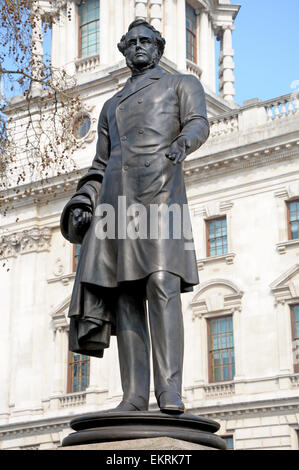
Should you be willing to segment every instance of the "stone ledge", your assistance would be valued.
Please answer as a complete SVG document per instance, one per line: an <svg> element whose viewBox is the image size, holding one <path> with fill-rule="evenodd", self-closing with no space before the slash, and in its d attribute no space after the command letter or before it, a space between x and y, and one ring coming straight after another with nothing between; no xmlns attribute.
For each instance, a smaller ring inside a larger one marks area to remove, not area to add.
<svg viewBox="0 0 299 470"><path fill-rule="evenodd" d="M294 239L292 240L286 240L288 241L278 243L276 246L279 253L280 254L284 254L287 252L288 248L295 246L297 249L299 245L299 239Z"/></svg>
<svg viewBox="0 0 299 470"><path fill-rule="evenodd" d="M117 451L130 450L216 450L209 447L167 437L159 437L157 438L137 439L112 442L97 443L93 444L60 447L56 450L113 450Z"/></svg>

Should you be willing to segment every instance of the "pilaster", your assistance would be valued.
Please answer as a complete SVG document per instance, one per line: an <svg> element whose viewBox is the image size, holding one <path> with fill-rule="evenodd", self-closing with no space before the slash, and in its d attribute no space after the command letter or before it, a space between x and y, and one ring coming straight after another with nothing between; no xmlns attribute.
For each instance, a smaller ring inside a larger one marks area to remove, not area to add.
<svg viewBox="0 0 299 470"><path fill-rule="evenodd" d="M111 61L111 53L112 43L110 35L111 35L111 19L109 16L109 4L111 4L111 0L101 0L100 5L100 62L101 66L109 65ZM115 52L113 49L112 58ZM112 45L116 48L116 43ZM115 18L112 19L115 21Z"/></svg>
<svg viewBox="0 0 299 470"><path fill-rule="evenodd" d="M199 20L199 45L198 60L198 64L202 72L201 79L204 84L209 85L210 81L210 31L209 18L209 14L207 9L202 9Z"/></svg>

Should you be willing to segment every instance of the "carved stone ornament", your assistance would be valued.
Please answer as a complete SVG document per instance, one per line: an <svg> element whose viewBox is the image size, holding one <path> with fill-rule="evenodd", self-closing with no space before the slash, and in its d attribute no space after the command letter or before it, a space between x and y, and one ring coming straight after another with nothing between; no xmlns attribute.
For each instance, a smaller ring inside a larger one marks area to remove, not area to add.
<svg viewBox="0 0 299 470"><path fill-rule="evenodd" d="M23 234L19 233L11 233L13 234L6 235L2 235L0 239L0 258L4 259L2 258L16 257L18 252L18 249L20 245L20 240Z"/></svg>
<svg viewBox="0 0 299 470"><path fill-rule="evenodd" d="M36 226L22 232L19 232L2 235L0 239L0 258L4 258L15 257L19 254L27 253L37 251L37 252L46 251L50 251L50 244L52 233L51 229L47 227L40 228Z"/></svg>
<svg viewBox="0 0 299 470"><path fill-rule="evenodd" d="M50 229L46 227L44 228L34 227L29 230L25 230L21 239L21 253L27 253L37 251L37 252L46 251L50 251L50 242L52 233Z"/></svg>

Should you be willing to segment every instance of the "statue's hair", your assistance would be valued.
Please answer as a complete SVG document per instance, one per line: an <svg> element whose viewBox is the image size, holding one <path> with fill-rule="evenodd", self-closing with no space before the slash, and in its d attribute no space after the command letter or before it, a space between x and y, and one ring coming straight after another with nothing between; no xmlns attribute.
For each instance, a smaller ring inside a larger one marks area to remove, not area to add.
<svg viewBox="0 0 299 470"><path fill-rule="evenodd" d="M165 40L161 35L159 31L154 28L151 24L141 18L140 18L135 20L129 25L128 32L124 35L123 35L120 41L121 42L117 44L117 46L120 52L124 55L124 54L126 47L126 37L129 31L135 27L140 26L144 26L151 30L155 33L155 37L157 44L159 52L160 58L163 54L164 50L166 41Z"/></svg>

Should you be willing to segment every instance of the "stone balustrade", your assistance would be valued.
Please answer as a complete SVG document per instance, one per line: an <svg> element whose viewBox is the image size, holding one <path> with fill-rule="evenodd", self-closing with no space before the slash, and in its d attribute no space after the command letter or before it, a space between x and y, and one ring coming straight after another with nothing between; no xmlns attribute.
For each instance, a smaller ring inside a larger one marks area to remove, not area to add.
<svg viewBox="0 0 299 470"><path fill-rule="evenodd" d="M226 135L239 130L238 112L236 113L228 116L212 118L209 119L210 125L210 134L211 138L214 138L220 136Z"/></svg>
<svg viewBox="0 0 299 470"><path fill-rule="evenodd" d="M269 100L263 103L266 112L267 120L274 120L278 119L292 116L294 114L299 112L299 92L297 93L292 93L273 100Z"/></svg>
<svg viewBox="0 0 299 470"><path fill-rule="evenodd" d="M219 116L209 118L210 126L210 139L221 137L239 131L241 132L247 129L261 125L268 125L283 119L291 119L299 116L299 92L295 92L281 97L266 101L252 100L240 108Z"/></svg>
<svg viewBox="0 0 299 470"><path fill-rule="evenodd" d="M186 67L187 73L194 75L199 79L201 79L202 73L202 71L200 67L196 64L189 60L186 60Z"/></svg>
<svg viewBox="0 0 299 470"><path fill-rule="evenodd" d="M76 60L76 72L79 73L89 72L92 71L97 68L97 67L100 63L100 58L98 54L86 57Z"/></svg>
<svg viewBox="0 0 299 470"><path fill-rule="evenodd" d="M79 392L75 393L69 394L59 397L59 405L61 408L65 408L83 405L86 403L86 392Z"/></svg>
<svg viewBox="0 0 299 470"><path fill-rule="evenodd" d="M226 383L216 384L217 383L209 385L203 387L205 392L206 398L210 398L222 396L226 396L231 395L235 393L235 384L233 383Z"/></svg>

